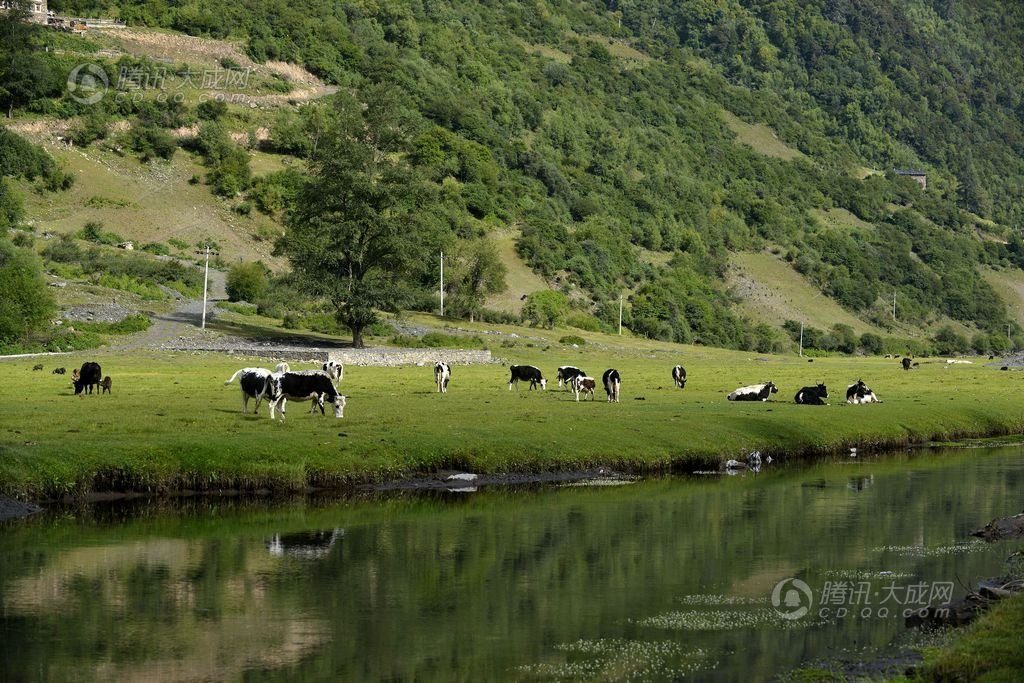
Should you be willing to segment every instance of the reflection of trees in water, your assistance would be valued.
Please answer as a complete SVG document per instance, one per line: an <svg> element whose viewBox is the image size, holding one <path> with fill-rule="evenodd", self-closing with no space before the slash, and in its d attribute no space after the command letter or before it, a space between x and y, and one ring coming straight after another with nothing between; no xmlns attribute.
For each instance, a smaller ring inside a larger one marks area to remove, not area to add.
<svg viewBox="0 0 1024 683"><path fill-rule="evenodd" d="M908 557L872 552L881 545L946 544L965 535L965 516L987 520L1019 505L1015 479L976 462L986 456L975 450L968 459L951 456L933 466L857 464L826 465L793 475L781 472L721 481L649 481L614 490L571 489L482 493L449 503L412 497L269 514L264 508L225 515L215 510L178 520L177 537L123 543L124 527L88 528L89 538L112 537L106 545L54 550L79 530L69 523L58 544L52 530L38 538L23 530L0 553L0 622L8 636L0 644L1 673L13 680L74 672L81 678L179 680L197 677L233 678L256 666L264 679L451 680L453 671L471 680L513 679L525 664L565 662L585 654L553 647L585 638L674 639L713 653L735 642L736 631L652 632L644 620L694 607L680 604L681 596L710 594L763 600L782 577L871 566L937 580L970 575L986 558L971 556ZM737 654L720 665L735 678L755 678L788 666L801 647L824 647L831 637L885 644L898 625L878 624L867 634L853 621L830 631L745 630L746 649L757 655ZM712 605L705 609L761 609L757 606ZM325 531L287 532L302 524ZM166 537L168 520L154 526Z"/></svg>

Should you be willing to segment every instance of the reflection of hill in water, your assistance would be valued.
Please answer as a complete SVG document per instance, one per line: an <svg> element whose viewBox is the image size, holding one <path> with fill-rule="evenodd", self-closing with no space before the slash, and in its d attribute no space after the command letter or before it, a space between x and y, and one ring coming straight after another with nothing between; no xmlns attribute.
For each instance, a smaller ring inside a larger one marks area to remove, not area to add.
<svg viewBox="0 0 1024 683"><path fill-rule="evenodd" d="M341 540L344 535L344 529L336 529L284 534L276 534L264 542L270 554L274 556L286 556L307 559L319 559L325 557L336 542Z"/></svg>

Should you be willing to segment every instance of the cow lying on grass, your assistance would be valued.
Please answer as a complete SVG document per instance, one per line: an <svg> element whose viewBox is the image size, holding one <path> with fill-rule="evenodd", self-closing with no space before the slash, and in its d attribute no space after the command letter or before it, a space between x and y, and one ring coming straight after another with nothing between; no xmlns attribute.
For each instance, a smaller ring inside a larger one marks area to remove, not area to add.
<svg viewBox="0 0 1024 683"><path fill-rule="evenodd" d="M728 394L727 399L730 401L767 401L771 393L777 393L778 389L774 383L770 381L762 384L751 385L739 388Z"/></svg>
<svg viewBox="0 0 1024 683"><path fill-rule="evenodd" d="M794 397L794 401L798 404L805 405L825 405L828 398L827 390L825 385L820 383L816 386L802 387Z"/></svg>
<svg viewBox="0 0 1024 683"><path fill-rule="evenodd" d="M875 393L859 378L856 383L849 385L847 389L846 399L848 403L856 405L881 402Z"/></svg>

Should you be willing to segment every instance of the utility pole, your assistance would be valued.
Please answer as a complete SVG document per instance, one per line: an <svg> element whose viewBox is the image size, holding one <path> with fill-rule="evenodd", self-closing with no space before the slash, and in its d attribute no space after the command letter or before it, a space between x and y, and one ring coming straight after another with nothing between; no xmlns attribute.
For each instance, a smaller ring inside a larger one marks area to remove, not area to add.
<svg viewBox="0 0 1024 683"><path fill-rule="evenodd" d="M894 292L893 299L893 313L892 311L893 320L895 321L897 320L896 311L896 292Z"/></svg>
<svg viewBox="0 0 1024 683"><path fill-rule="evenodd" d="M211 252L210 246L208 243L205 248L205 252L195 252L201 254L205 253L204 285L203 296L203 305L201 325L201 329L205 329L208 292L208 283L209 259ZM219 252L212 252L216 255L219 255Z"/></svg>
<svg viewBox="0 0 1024 683"><path fill-rule="evenodd" d="M440 253L440 316L444 318L444 262L443 249Z"/></svg>
<svg viewBox="0 0 1024 683"><path fill-rule="evenodd" d="M804 325L801 321L800 333L799 348L799 355L802 359L802 350L804 330Z"/></svg>
<svg viewBox="0 0 1024 683"><path fill-rule="evenodd" d="M622 325L623 303L623 298L620 293L619 310L618 333L620 337L622 333Z"/></svg>

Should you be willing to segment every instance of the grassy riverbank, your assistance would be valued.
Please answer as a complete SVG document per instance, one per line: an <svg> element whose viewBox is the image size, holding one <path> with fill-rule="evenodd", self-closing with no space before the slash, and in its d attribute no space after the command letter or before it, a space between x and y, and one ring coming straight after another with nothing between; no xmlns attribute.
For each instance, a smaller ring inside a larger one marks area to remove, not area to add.
<svg viewBox="0 0 1024 683"><path fill-rule="evenodd" d="M0 493L31 499L109 491L156 491L213 489L299 490L309 486L344 486L356 482L390 479L449 468L488 472L568 470L603 465L634 471L711 468L754 449L797 457L857 446L862 449L986 435L1019 433L1024 425L1024 392L1020 391L1021 374L973 364L948 366L923 359L919 368L904 373L892 359L834 358L805 359L630 341L630 348L604 337L581 348L542 343L492 349L497 358L538 365L552 381L558 365L575 363L598 377L605 368L618 367L623 377L622 402L615 406L598 401L577 404L570 393L507 390L508 370L500 365L455 367L448 395L435 394L431 367L347 368L342 389L349 398L344 420L306 415L304 405L292 405L286 424L271 423L263 406L259 416L241 415L239 388L222 384L239 367L273 361L178 353L104 351L47 359L44 372L32 372L33 358L3 362L6 395L0 417ZM85 360L96 360L113 379L113 395L74 397L67 377L49 374L52 366L75 367ZM781 389L768 403L729 403L724 394L739 386L772 379ZM832 406L795 406L791 399L800 387L823 381L830 387ZM885 403L851 407L843 401L846 385L862 377ZM674 387L668 372L675 363L685 364L691 380L682 392Z"/></svg>
<svg viewBox="0 0 1024 683"><path fill-rule="evenodd" d="M945 647L925 653L925 663L916 669L913 675L892 679L891 683L956 681L973 681L1016 683L1024 679L1024 650L1021 646L1021 634L1024 630L1024 595L1018 595L995 606L976 622L961 633L956 634Z"/></svg>

